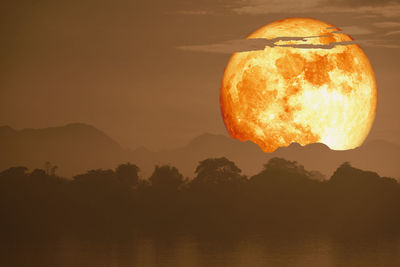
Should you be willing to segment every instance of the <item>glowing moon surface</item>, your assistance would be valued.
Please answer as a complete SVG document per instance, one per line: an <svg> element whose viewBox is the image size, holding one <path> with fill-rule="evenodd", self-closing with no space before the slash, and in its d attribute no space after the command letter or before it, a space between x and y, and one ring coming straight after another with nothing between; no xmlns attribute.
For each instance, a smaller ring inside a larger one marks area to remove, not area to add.
<svg viewBox="0 0 400 267"><path fill-rule="evenodd" d="M320 142L325 144L330 148L336 150L347 150L360 146L367 136L375 119L377 100L377 89L374 73L367 56L357 44L337 45L330 48L302 48L297 45L328 45L335 42L344 42L353 40L349 35L333 32L341 30L330 24L310 18L288 18L264 26L249 35L247 39L265 38L270 39L281 37L310 37L302 40L298 38L278 40L275 46L266 46L264 50L234 53L226 66L220 93L220 105L225 126L231 137L244 141L249 140L257 144L266 152L271 152L280 147L287 146L294 142L304 145Z"/></svg>

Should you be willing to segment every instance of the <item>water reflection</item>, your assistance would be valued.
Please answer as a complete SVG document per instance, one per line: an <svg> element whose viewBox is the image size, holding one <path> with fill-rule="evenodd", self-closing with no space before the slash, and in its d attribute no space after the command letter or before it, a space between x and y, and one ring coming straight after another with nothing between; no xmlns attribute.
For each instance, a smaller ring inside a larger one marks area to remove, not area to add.
<svg viewBox="0 0 400 267"><path fill-rule="evenodd" d="M64 238L59 240L30 242L10 242L1 244L0 266L31 266L35 267L58 266L94 266L98 267L107 266L174 266L178 267L203 266L300 266L375 266L400 266L400 241L389 237L369 238L358 237L341 239L325 235L260 234L248 236L201 236L175 235L151 237L147 236L137 236L123 240L106 241L69 238Z"/></svg>

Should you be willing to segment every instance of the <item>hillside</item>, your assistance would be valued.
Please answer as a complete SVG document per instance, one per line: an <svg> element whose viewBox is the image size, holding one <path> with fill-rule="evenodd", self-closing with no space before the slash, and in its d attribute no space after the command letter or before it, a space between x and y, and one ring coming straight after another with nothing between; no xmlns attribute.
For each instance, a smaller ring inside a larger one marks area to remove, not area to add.
<svg viewBox="0 0 400 267"><path fill-rule="evenodd" d="M349 161L354 166L358 168L375 171L384 176L400 178L400 146L383 140L371 141L356 149L344 151L333 151L323 144L312 144L303 147L294 143L288 147L280 148L272 153L265 153L256 145L250 142L242 142L223 135L203 134L195 138L186 145L172 150L154 151L141 147L131 151L123 148L109 136L92 126L76 123L59 127L16 130L6 126L0 127L0 148L2 152L0 156L0 170L13 166L26 166L30 168L43 168L46 160L58 166L57 174L69 177L90 169L103 168L114 168L120 163L129 161L138 165L141 169L141 177L149 177L155 165L170 164L176 166L186 177L193 177L194 171L199 161L211 157L227 157L236 163L246 175L250 176L260 171L265 163L272 157L280 157L296 161L303 165L308 169L318 171L329 177L342 162Z"/></svg>
<svg viewBox="0 0 400 267"><path fill-rule="evenodd" d="M94 168L104 168L113 167L118 163L127 159L128 153L123 149L115 141L99 130L92 126L78 123L74 123L59 127L55 127L39 129L25 129L17 131L6 126L0 127L0 149L3 153L0 154L0 169L4 169L11 166L25 166L29 168L43 168L47 161L58 166L57 174L68 176Z"/></svg>

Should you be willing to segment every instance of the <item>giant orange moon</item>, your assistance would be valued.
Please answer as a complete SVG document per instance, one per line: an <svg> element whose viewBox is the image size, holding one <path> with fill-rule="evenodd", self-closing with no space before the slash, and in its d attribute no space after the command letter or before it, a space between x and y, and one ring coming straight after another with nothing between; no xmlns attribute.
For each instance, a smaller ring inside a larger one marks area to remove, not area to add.
<svg viewBox="0 0 400 267"><path fill-rule="evenodd" d="M344 150L356 148L361 145L369 133L375 117L377 102L377 88L374 73L368 58L360 46L354 43L343 45L348 41L354 41L349 35L338 32L339 28L325 22L309 18L289 18L267 24L250 34L246 39L289 37L310 37L302 40L285 38L279 40L275 46L267 46L262 50L233 53L225 69L220 92L220 106L225 126L231 137L244 141L249 140L257 144L266 152L272 152L278 148L288 146L294 142L304 145L315 143L322 143L334 150ZM324 47L336 42L341 42L329 49ZM307 45L311 46L306 48L298 45Z"/></svg>

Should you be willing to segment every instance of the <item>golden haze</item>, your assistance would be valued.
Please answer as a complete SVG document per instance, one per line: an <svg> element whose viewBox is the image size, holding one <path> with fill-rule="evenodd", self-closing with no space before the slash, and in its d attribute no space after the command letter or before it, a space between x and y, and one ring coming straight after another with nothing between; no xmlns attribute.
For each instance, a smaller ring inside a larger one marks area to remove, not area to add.
<svg viewBox="0 0 400 267"><path fill-rule="evenodd" d="M282 47L277 46L271 47L266 46L264 50L234 53L226 67L220 93L220 105L225 126L231 137L244 141L249 140L257 144L266 152L271 152L282 146L287 146L294 142L304 145L318 142L323 143L335 150L347 150L360 146L369 133L376 113L377 97L377 88L373 70L366 55L356 43L349 45L339 45L329 49ZM321 21L309 18L288 18L264 26L249 35L246 39L263 38L317 36L329 35L325 37L309 38L305 40L284 40L277 43L287 45L301 44L326 45L332 42L340 42L353 40L350 36L342 33L330 33L341 29Z"/></svg>

